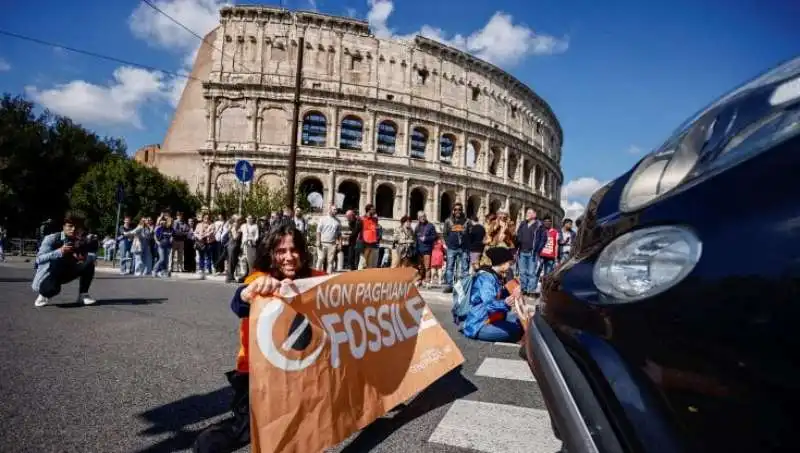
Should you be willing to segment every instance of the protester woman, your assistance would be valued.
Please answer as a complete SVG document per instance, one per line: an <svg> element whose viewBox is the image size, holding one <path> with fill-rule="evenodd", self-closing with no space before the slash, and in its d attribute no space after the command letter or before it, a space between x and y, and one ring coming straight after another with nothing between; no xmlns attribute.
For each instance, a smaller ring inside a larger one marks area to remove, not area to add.
<svg viewBox="0 0 800 453"><path fill-rule="evenodd" d="M514 258L512 250L504 247L494 247L486 250L485 254L491 264L480 267L474 278L469 297L471 308L465 320L462 332L467 337L480 340L494 342L517 342L521 339L523 331L521 323L518 317L511 309L514 303L522 295L518 286L512 294L503 286L504 276L513 264Z"/></svg>
<svg viewBox="0 0 800 453"><path fill-rule="evenodd" d="M233 413L232 417L203 431L196 440L193 451L199 453L222 453L235 451L250 442L249 375L249 322L250 304L256 297L275 295L283 285L290 285L293 280L325 274L311 269L312 259L304 235L293 224L286 223L276 227L258 244L254 268L245 280L245 284L237 289L231 301L231 308L240 319L240 347L236 362L236 370L225 373L234 391L231 407Z"/></svg>

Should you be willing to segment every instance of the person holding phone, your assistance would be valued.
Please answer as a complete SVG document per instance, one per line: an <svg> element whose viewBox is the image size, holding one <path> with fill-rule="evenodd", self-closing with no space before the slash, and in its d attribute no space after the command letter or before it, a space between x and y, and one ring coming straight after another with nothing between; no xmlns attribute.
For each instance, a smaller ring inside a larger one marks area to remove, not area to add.
<svg viewBox="0 0 800 453"><path fill-rule="evenodd" d="M77 302L86 305L92 305L96 301L88 294L95 272L96 254L97 248L92 246L92 241L81 241L82 219L74 216L67 216L64 221L62 231L48 235L44 237L37 253L36 260L37 267L31 288L38 293L34 306L41 307L48 305L50 299L60 293L62 285L77 279L79 280L79 292Z"/></svg>

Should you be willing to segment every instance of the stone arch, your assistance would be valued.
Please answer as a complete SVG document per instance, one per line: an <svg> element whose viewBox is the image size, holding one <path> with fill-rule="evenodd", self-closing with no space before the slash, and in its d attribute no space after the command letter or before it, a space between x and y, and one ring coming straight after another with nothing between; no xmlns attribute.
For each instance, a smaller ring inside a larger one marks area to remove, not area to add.
<svg viewBox="0 0 800 453"><path fill-rule="evenodd" d="M452 163L457 141L457 140L454 134L446 133L441 135L439 142L439 160L444 163Z"/></svg>
<svg viewBox="0 0 800 453"><path fill-rule="evenodd" d="M325 115L317 110L307 112L303 117L302 124L302 137L301 144L304 146L311 146L322 147L326 146L327 128L327 119Z"/></svg>
<svg viewBox="0 0 800 453"><path fill-rule="evenodd" d="M247 112L243 104L234 103L234 104L223 105L220 109L218 116L217 133L217 140L221 142L236 142L247 141L249 127L248 126L248 117Z"/></svg>
<svg viewBox="0 0 800 453"><path fill-rule="evenodd" d="M342 120L340 126L340 141L339 146L341 149L360 150L362 149L363 137L363 120L359 117L355 115L347 115Z"/></svg>
<svg viewBox="0 0 800 453"><path fill-rule="evenodd" d="M409 195L409 214L412 220L418 220L418 211L425 211L427 199L427 190L422 187L415 187L410 190Z"/></svg>
<svg viewBox="0 0 800 453"><path fill-rule="evenodd" d="M507 176L509 180L514 180L516 173L519 161L519 157L517 153L510 150L508 158L509 159L507 167Z"/></svg>
<svg viewBox="0 0 800 453"><path fill-rule="evenodd" d="M385 154L394 154L396 150L396 144L398 131L398 127L396 123L390 120L384 120L379 123L377 130L376 145L376 151Z"/></svg>
<svg viewBox="0 0 800 453"><path fill-rule="evenodd" d="M284 179L279 174L273 173L264 173L259 176L257 180L257 185L264 185L272 190L277 190L281 189L284 185Z"/></svg>
<svg viewBox="0 0 800 453"><path fill-rule="evenodd" d="M503 203L500 200L496 199L492 199L489 204L489 214L496 214L500 209L501 211Z"/></svg>
<svg viewBox="0 0 800 453"><path fill-rule="evenodd" d="M451 215L454 203L456 198L454 192L450 191L445 191L441 193L439 206L438 221L443 222Z"/></svg>
<svg viewBox="0 0 800 453"><path fill-rule="evenodd" d="M323 212L325 203L324 194L324 186L321 179L315 176L307 176L301 180L298 186L300 194L306 198L314 212Z"/></svg>
<svg viewBox="0 0 800 453"><path fill-rule="evenodd" d="M410 157L424 160L426 157L427 144L429 136L428 130L425 127L417 126L412 129L409 145Z"/></svg>
<svg viewBox="0 0 800 453"><path fill-rule="evenodd" d="M354 210L358 214L360 210L361 187L357 181L351 179L347 179L340 182L338 186L336 200L336 204L340 211L344 212L350 209Z"/></svg>
<svg viewBox="0 0 800 453"><path fill-rule="evenodd" d="M479 216L482 203L482 196L475 194L469 196L466 203L465 210L467 217L471 219Z"/></svg>
<svg viewBox="0 0 800 453"><path fill-rule="evenodd" d="M513 201L512 201L509 206L509 216L512 222L519 222L519 218L521 206L519 202Z"/></svg>
<svg viewBox="0 0 800 453"><path fill-rule="evenodd" d="M487 166L489 174L496 176L500 176L499 172L501 168L500 163L502 156L502 150L497 147L491 147L488 154L488 159Z"/></svg>
<svg viewBox="0 0 800 453"><path fill-rule="evenodd" d="M375 205L378 217L394 218L394 205L396 192L394 186L389 183L382 183L377 186L375 194Z"/></svg>
<svg viewBox="0 0 800 453"><path fill-rule="evenodd" d="M258 134L259 134L258 141L261 143L277 145L285 145L289 143L290 120L285 108L274 106L267 106L262 108L258 119L259 123Z"/></svg>
<svg viewBox="0 0 800 453"><path fill-rule="evenodd" d="M226 171L218 174L215 179L214 190L215 199L218 194L225 193L233 190L237 187L238 183L235 174L231 171Z"/></svg>
<svg viewBox="0 0 800 453"><path fill-rule="evenodd" d="M466 150L466 166L471 169L476 170L478 165L480 155L480 151L481 147L479 142L475 140L471 140L467 143Z"/></svg>
<svg viewBox="0 0 800 453"><path fill-rule="evenodd" d="M523 163L522 178L522 182L524 186L530 187L532 184L532 178L531 180L533 169L533 163L527 158Z"/></svg>

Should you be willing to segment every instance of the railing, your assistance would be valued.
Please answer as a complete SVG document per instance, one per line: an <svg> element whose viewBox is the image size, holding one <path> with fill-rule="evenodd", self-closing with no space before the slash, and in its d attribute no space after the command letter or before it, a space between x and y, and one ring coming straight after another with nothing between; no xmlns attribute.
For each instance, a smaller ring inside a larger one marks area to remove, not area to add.
<svg viewBox="0 0 800 453"><path fill-rule="evenodd" d="M8 256L35 256L38 249L38 241L34 239L18 238L12 238L6 241L4 253Z"/></svg>

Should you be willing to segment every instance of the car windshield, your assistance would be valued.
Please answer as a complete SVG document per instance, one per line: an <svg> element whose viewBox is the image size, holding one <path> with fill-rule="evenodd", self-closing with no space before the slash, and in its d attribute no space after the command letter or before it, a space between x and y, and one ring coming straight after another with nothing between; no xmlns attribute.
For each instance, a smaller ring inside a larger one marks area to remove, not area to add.
<svg viewBox="0 0 800 453"><path fill-rule="evenodd" d="M699 118L707 112L741 94L747 91L777 82L800 74L800 56L785 62L745 83L739 87L729 92L693 115L679 126L671 136L673 138L681 134L692 124Z"/></svg>

